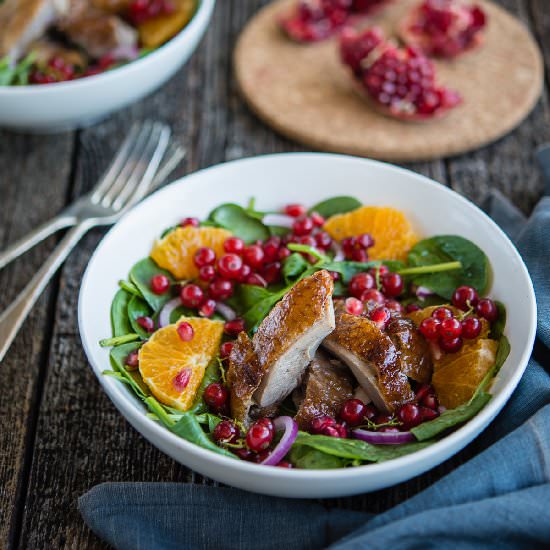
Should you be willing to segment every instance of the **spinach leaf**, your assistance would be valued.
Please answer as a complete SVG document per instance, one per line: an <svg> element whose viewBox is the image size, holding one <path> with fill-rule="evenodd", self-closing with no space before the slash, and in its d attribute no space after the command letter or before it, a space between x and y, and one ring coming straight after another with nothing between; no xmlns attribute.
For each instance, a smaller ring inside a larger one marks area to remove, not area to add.
<svg viewBox="0 0 550 550"><path fill-rule="evenodd" d="M314 448L327 454L341 458L371 462L380 462L400 457L417 451L429 445L431 443L418 442L399 445L373 445L357 439L343 439L320 435L311 435L300 431L293 445L303 445Z"/></svg>
<svg viewBox="0 0 550 550"><path fill-rule="evenodd" d="M273 225L268 225L266 226L269 231L270 235L273 236L283 237L289 234L290 232L290 228L281 226Z"/></svg>
<svg viewBox="0 0 550 550"><path fill-rule="evenodd" d="M489 282L489 263L487 257L479 247L472 242L462 237L453 235L444 235L430 238L419 242L412 248L408 255L409 266L424 266L455 261L459 261L462 266L461 270L456 270L413 276L412 283L429 288L442 297L450 299L454 290L459 286L464 285L474 286L482 296L486 293Z"/></svg>
<svg viewBox="0 0 550 550"><path fill-rule="evenodd" d="M13 64L8 57L0 58L0 86L19 85L27 85L30 72L35 60L35 55L32 51L30 54L16 64Z"/></svg>
<svg viewBox="0 0 550 550"><path fill-rule="evenodd" d="M500 340L504 332L505 327L506 323L507 317L506 309L503 303L499 301L495 301L496 307L497 305L498 316L497 320L492 324L491 329L489 336L492 339L496 340Z"/></svg>
<svg viewBox="0 0 550 550"><path fill-rule="evenodd" d="M282 272L284 279L287 284L292 281L296 280L310 265L300 253L293 253L285 259L283 265Z"/></svg>
<svg viewBox="0 0 550 550"><path fill-rule="evenodd" d="M205 371L204 376L200 384L196 394L195 400L189 411L190 413L199 414L208 412L208 408L203 399L203 393L205 388L211 383L219 381L221 377L219 366L217 359L210 362Z"/></svg>
<svg viewBox="0 0 550 550"><path fill-rule="evenodd" d="M242 316L249 331L251 333L255 332L264 318L268 315L273 306L281 299L288 290L288 288L283 289L283 290L276 292L267 291L263 298L250 307Z"/></svg>
<svg viewBox="0 0 550 550"><path fill-rule="evenodd" d="M478 393L486 390L490 385L492 381L506 360L510 352L511 348L508 338L504 335L502 335L499 341L494 364L485 376L474 394L474 396Z"/></svg>
<svg viewBox="0 0 550 550"><path fill-rule="evenodd" d="M354 198L349 196L339 196L330 198L320 202L310 208L309 213L316 212L325 218L328 218L334 215L349 212L362 206L361 202Z"/></svg>
<svg viewBox="0 0 550 550"><path fill-rule="evenodd" d="M198 423L208 425L208 430L211 434L215 428L223 419L211 413L204 413L196 416Z"/></svg>
<svg viewBox="0 0 550 550"><path fill-rule="evenodd" d="M345 463L343 459L336 457L306 446L293 446L289 454L290 461L297 467L303 469L332 469L344 467Z"/></svg>
<svg viewBox="0 0 550 550"><path fill-rule="evenodd" d="M99 343L101 347L114 347L122 345L131 342L133 342L140 339L140 335L135 333L131 333L100 340Z"/></svg>
<svg viewBox="0 0 550 550"><path fill-rule="evenodd" d="M123 280L120 280L118 283L119 287L127 292L132 295L141 297L141 293L140 292L137 288L132 282Z"/></svg>
<svg viewBox="0 0 550 550"><path fill-rule="evenodd" d="M211 212L208 219L220 226L230 231L235 235L241 238L248 244L258 240L266 240L270 235L268 228L256 217L252 215L239 205L230 203L226 203L219 206Z"/></svg>
<svg viewBox="0 0 550 550"><path fill-rule="evenodd" d="M141 378L139 371L130 371L126 369L125 362L126 358L130 352L137 350L141 345L141 343L135 342L133 343L123 344L112 349L110 353L110 360L111 364L115 370L122 377L122 381L127 383L142 400L150 396L150 391Z"/></svg>
<svg viewBox="0 0 550 550"><path fill-rule="evenodd" d="M121 288L116 294L111 305L111 323L113 336L118 337L132 332L132 328L128 316L128 306L131 299L133 296Z"/></svg>
<svg viewBox="0 0 550 550"><path fill-rule="evenodd" d="M369 262L360 262L346 261L334 262L332 261L323 263L317 266L317 269L325 269L329 271L333 271L339 273L344 284L348 284L353 276L359 273L367 271L371 268L378 266L381 263L377 261Z"/></svg>
<svg viewBox="0 0 550 550"><path fill-rule="evenodd" d="M153 310L154 312L158 312L166 302L170 300L171 296L169 292L159 295L151 291L150 282L153 276L160 274L167 276L171 284L174 284L174 279L168 271L162 269L150 258L146 258L136 263L132 268L129 276L131 281L137 288L145 300Z"/></svg>
<svg viewBox="0 0 550 550"><path fill-rule="evenodd" d="M201 447L232 458L237 458L234 454L216 445L204 432L199 421L195 415L188 413L183 413L178 421L169 427L170 430L177 435Z"/></svg>
<svg viewBox="0 0 550 550"><path fill-rule="evenodd" d="M145 300L136 296L133 296L128 305L128 315L129 321L134 332L138 334L143 340L147 340L151 335L141 327L137 322L137 318L144 316L151 316L153 312Z"/></svg>
<svg viewBox="0 0 550 550"><path fill-rule="evenodd" d="M182 317L196 317L196 312L184 306L179 306L171 312L169 321L171 324L175 323Z"/></svg>

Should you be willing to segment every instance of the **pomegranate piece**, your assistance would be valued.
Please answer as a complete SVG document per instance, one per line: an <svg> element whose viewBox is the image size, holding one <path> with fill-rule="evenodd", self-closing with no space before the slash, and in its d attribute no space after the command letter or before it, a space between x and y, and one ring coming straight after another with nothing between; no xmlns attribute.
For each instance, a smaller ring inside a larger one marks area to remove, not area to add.
<svg viewBox="0 0 550 550"><path fill-rule="evenodd" d="M457 92L437 84L434 65L420 50L410 47L400 48L384 39L381 29L375 27L362 32L347 28L342 34L340 44L341 60L350 68L361 91L368 97L375 108L385 114L402 120L419 121L439 118L461 103L462 99Z"/></svg>
<svg viewBox="0 0 550 550"><path fill-rule="evenodd" d="M452 58L481 45L483 37L482 31L486 24L486 16L484 11L478 6L462 0L424 0L420 5L413 9L400 26L400 34L405 43L420 49L427 55L445 58Z"/></svg>

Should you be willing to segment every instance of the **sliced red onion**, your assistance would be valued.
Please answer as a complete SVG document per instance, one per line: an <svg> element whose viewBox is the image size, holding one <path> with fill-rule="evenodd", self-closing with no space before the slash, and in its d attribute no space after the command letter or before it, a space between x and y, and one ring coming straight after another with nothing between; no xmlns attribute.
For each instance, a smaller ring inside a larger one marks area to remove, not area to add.
<svg viewBox="0 0 550 550"><path fill-rule="evenodd" d="M264 465L276 466L280 462L281 462L289 451L297 436L298 432L298 426L294 419L288 416L280 416L273 420L274 427L276 431L284 431L282 437L277 445L261 463Z"/></svg>
<svg viewBox="0 0 550 550"><path fill-rule="evenodd" d="M173 311L178 307L182 305L181 300L178 296L169 301L164 305L160 311L158 319L158 324L159 328L165 327L170 324L170 318Z"/></svg>
<svg viewBox="0 0 550 550"><path fill-rule="evenodd" d="M135 60L139 55L139 50L137 46L133 45L122 45L110 51L110 54L114 60Z"/></svg>
<svg viewBox="0 0 550 550"><path fill-rule="evenodd" d="M217 301L215 309L225 320L230 321L236 318L236 313L231 307L224 303L218 302Z"/></svg>
<svg viewBox="0 0 550 550"><path fill-rule="evenodd" d="M289 216L282 214L266 214L262 220L265 225L272 226L278 226L287 228L291 228L293 223L295 219Z"/></svg>
<svg viewBox="0 0 550 550"><path fill-rule="evenodd" d="M395 432L391 431L385 432L377 432L358 429L352 431L354 437L371 444L387 445L402 444L417 441L411 432Z"/></svg>
<svg viewBox="0 0 550 550"><path fill-rule="evenodd" d="M435 294L432 290L427 287L421 286L415 286L413 289L414 292L419 299L424 299Z"/></svg>
<svg viewBox="0 0 550 550"><path fill-rule="evenodd" d="M334 256L333 261L339 262L345 260L345 255L343 250L341 246L338 242L334 241L333 241L331 245L331 248L334 253Z"/></svg>

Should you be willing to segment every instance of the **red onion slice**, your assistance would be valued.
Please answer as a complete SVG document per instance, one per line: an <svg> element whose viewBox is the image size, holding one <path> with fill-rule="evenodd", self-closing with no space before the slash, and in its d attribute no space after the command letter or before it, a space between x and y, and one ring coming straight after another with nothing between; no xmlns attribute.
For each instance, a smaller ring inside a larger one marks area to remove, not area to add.
<svg viewBox="0 0 550 550"><path fill-rule="evenodd" d="M137 46L131 45L123 45L117 47L110 51L110 54L114 60L127 60L129 61L134 60L139 56L139 50Z"/></svg>
<svg viewBox="0 0 550 550"><path fill-rule="evenodd" d="M159 328L165 327L170 324L170 318L173 311L178 307L182 305L181 300L178 296L169 301L164 305L160 311L158 319L158 324Z"/></svg>
<svg viewBox="0 0 550 550"><path fill-rule="evenodd" d="M388 445L410 443L417 440L411 432L377 432L358 429L352 431L354 437L371 444Z"/></svg>
<svg viewBox="0 0 550 550"><path fill-rule="evenodd" d="M273 420L274 427L276 431L284 431L282 437L277 445L265 459L260 463L264 465L276 466L280 462L281 462L289 451L297 436L298 432L298 426L294 419L288 416L280 416Z"/></svg>
<svg viewBox="0 0 550 550"><path fill-rule="evenodd" d="M218 302L217 301L215 308L216 310L225 320L230 321L236 318L236 313L231 307L224 303Z"/></svg>
<svg viewBox="0 0 550 550"><path fill-rule="evenodd" d="M291 228L295 218L282 214L267 214L263 217L262 221L265 225L272 226L278 226L287 228Z"/></svg>
<svg viewBox="0 0 550 550"><path fill-rule="evenodd" d="M333 241L331 245L331 249L333 250L334 254L334 256L333 261L337 262L345 260L345 255L341 246L338 242L334 241Z"/></svg>
<svg viewBox="0 0 550 550"><path fill-rule="evenodd" d="M430 296L431 296L435 295L433 291L427 287L421 286L415 286L413 289L414 292L419 299L424 299Z"/></svg>

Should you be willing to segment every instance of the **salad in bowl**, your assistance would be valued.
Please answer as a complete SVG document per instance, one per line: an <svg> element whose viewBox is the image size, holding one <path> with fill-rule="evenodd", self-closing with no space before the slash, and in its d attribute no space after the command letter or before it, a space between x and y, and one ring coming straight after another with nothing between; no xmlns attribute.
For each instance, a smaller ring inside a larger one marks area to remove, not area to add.
<svg viewBox="0 0 550 550"><path fill-rule="evenodd" d="M255 465L298 470L346 469L396 459L432 446L480 413L492 398L490 389L511 348L505 333L506 305L490 297L491 265L485 252L468 238L453 234L420 234L403 211L393 206L364 204L353 196L334 196L312 204L289 203L279 211L260 211L252 198L248 203L222 202L201 218L190 215L158 236L147 257L130 266L111 302L111 333L98 344L110 348L111 369L102 373L120 380L147 408L149 417L180 438L213 453Z"/></svg>

